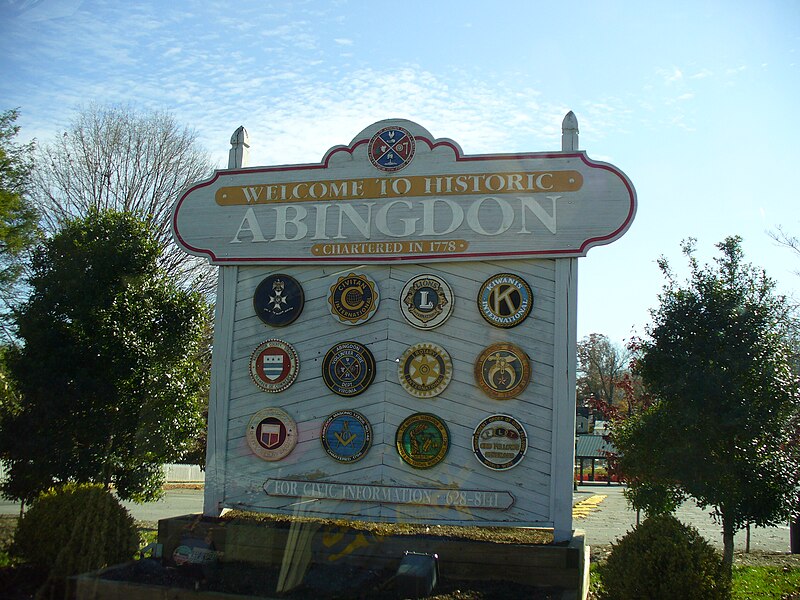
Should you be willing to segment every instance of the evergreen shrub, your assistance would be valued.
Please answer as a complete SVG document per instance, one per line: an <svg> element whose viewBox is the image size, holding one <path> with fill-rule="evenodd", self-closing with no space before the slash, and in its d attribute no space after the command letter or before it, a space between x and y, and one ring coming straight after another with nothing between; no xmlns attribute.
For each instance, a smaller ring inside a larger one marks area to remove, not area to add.
<svg viewBox="0 0 800 600"><path fill-rule="evenodd" d="M718 554L696 529L682 523L671 515L658 515L647 519L614 544L606 563L597 567L602 586L600 597L606 600L721 600L730 598L730 583Z"/></svg>
<svg viewBox="0 0 800 600"><path fill-rule="evenodd" d="M64 577L94 570L132 559L139 545L139 538L133 518L112 494L99 485L69 483L42 493L19 522L15 535L13 549L14 553L31 563L48 571L51 577Z"/></svg>

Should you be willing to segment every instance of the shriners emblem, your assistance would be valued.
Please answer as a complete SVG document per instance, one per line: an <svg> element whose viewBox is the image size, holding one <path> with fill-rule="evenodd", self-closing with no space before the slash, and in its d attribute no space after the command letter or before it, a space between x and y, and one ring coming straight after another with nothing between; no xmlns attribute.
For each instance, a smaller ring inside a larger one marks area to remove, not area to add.
<svg viewBox="0 0 800 600"><path fill-rule="evenodd" d="M403 288L400 294L400 308L404 318L413 326L420 329L434 329L446 321L452 313L454 305L454 297L451 289L447 283L439 277L429 274L424 274L410 279Z"/></svg>
<svg viewBox="0 0 800 600"><path fill-rule="evenodd" d="M429 413L415 413L404 420L400 425L396 433L396 447L402 460L413 467L422 469L431 468L443 460L448 451L450 438L447 426L439 417Z"/></svg>
<svg viewBox="0 0 800 600"><path fill-rule="evenodd" d="M277 408L266 408L253 415L248 424L246 435L248 445L255 454L266 461L275 461L280 460L289 454L294 448L297 442L297 427L295 422L284 410Z"/></svg>
<svg viewBox="0 0 800 600"><path fill-rule="evenodd" d="M255 384L264 391L275 393L283 391L295 381L299 371L299 360L296 351L290 344L278 339L270 339L259 345L251 355L250 366L250 375Z"/></svg>
<svg viewBox="0 0 800 600"><path fill-rule="evenodd" d="M337 281L330 289L328 300L329 308L332 316L342 323L349 325L357 325L370 319L376 313L379 303L379 295L377 285L371 278L363 274L350 273L346 276L339 277Z"/></svg>
<svg viewBox="0 0 800 600"><path fill-rule="evenodd" d="M346 397L356 396L368 388L374 379L376 368L375 358L366 346L353 341L347 341L336 345L329 349L323 360L322 367L322 377L327 387L336 394Z"/></svg>
<svg viewBox="0 0 800 600"><path fill-rule="evenodd" d="M398 374L401 385L411 395L420 398L429 398L441 394L450 382L452 375L452 362L449 355L445 349L432 343L420 343L408 347L400 358L398 364Z"/></svg>
<svg viewBox="0 0 800 600"><path fill-rule="evenodd" d="M488 468L495 470L507 470L517 465L524 457L528 446L526 433L521 423L513 417L507 415L497 414L486 418L478 424L473 433L472 444L473 451L479 462Z"/></svg>
<svg viewBox="0 0 800 600"><path fill-rule="evenodd" d="M279 327L289 325L298 318L304 308L304 293L302 287L297 280L286 274L275 274L267 277L258 285L253 298L254 309L259 318L268 325Z"/></svg>
<svg viewBox="0 0 800 600"><path fill-rule="evenodd" d="M372 430L368 421L361 413L351 410L339 410L330 415L323 424L321 432L321 442L326 453L338 462L347 463L352 463L357 461L365 455L370 447L372 440Z"/></svg>
<svg viewBox="0 0 800 600"><path fill-rule="evenodd" d="M499 343L486 347L475 362L474 373L477 384L490 398L501 400L515 398L525 389L529 382L531 370L529 358L521 348L509 343Z"/></svg>
<svg viewBox="0 0 800 600"><path fill-rule="evenodd" d="M485 320L496 327L509 328L519 325L530 313L533 302L533 297L530 286L521 278L516 275L508 273L502 273L493 276L485 281L480 288L477 300L480 313Z"/></svg>
<svg viewBox="0 0 800 600"><path fill-rule="evenodd" d="M408 166L412 161L415 151L415 140L409 131L399 126L388 126L377 132L370 140L368 146L368 154L371 162L378 169L385 172L396 172Z"/></svg>

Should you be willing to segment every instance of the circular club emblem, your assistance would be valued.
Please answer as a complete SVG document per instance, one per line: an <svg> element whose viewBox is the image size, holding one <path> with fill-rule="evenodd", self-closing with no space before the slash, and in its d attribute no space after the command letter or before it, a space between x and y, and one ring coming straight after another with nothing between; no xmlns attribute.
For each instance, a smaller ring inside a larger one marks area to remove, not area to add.
<svg viewBox="0 0 800 600"><path fill-rule="evenodd" d="M349 325L357 325L370 319L377 310L379 302L378 288L374 280L363 274L350 273L346 276L339 277L336 283L331 287L328 302L331 314L340 322Z"/></svg>
<svg viewBox="0 0 800 600"><path fill-rule="evenodd" d="M415 139L409 131L399 126L389 126L378 131L370 140L368 147L368 152L370 160L377 169L386 172L396 172L408 166L412 160L415 152Z"/></svg>
<svg viewBox="0 0 800 600"><path fill-rule="evenodd" d="M480 355L476 361L474 369L475 378L478 385L489 397L502 400L514 398L520 394L529 383L531 369L528 356L521 348L509 343L498 343L487 347Z"/></svg>
<svg viewBox="0 0 800 600"><path fill-rule="evenodd" d="M358 412L350 410L339 410L330 415L323 424L321 432L321 442L326 453L338 462L347 463L356 462L366 454L372 444L372 429L366 418Z"/></svg>
<svg viewBox="0 0 800 600"><path fill-rule="evenodd" d="M398 369L399 380L403 388L411 395L420 398L429 398L441 394L450 382L452 375L452 364L449 354L440 346L430 343L420 343L407 348L399 360Z"/></svg>
<svg viewBox="0 0 800 600"><path fill-rule="evenodd" d="M416 413L406 418L399 426L396 435L396 447L402 460L413 467L423 469L432 467L443 460L449 448L449 431L445 423L435 415L427 413Z"/></svg>
<svg viewBox="0 0 800 600"><path fill-rule="evenodd" d="M258 285L253 298L254 309L259 318L268 325L279 327L288 325L297 319L303 310L304 302L304 292L299 282L292 277L284 274L269 275Z"/></svg>
<svg viewBox="0 0 800 600"><path fill-rule="evenodd" d="M327 352L323 360L322 369L322 377L327 387L336 394L347 397L358 395L368 388L374 379L376 368L375 360L371 352L362 344L352 341L347 341L336 345Z"/></svg>
<svg viewBox="0 0 800 600"><path fill-rule="evenodd" d="M280 460L289 454L297 444L297 427L295 422L284 410L277 408L266 408L256 413L249 421L246 437L251 450L258 456L267 461L275 461Z"/></svg>
<svg viewBox="0 0 800 600"><path fill-rule="evenodd" d="M524 458L527 448L527 435L520 422L510 416L498 414L488 417L479 423L473 432L472 445L473 451L477 459L485 466L494 470L505 470L513 468Z"/></svg>
<svg viewBox="0 0 800 600"><path fill-rule="evenodd" d="M502 273L493 276L485 281L480 288L477 301L480 312L484 319L496 327L510 328L520 324L527 317L531 310L533 302L531 288L523 279L513 274Z"/></svg>
<svg viewBox="0 0 800 600"><path fill-rule="evenodd" d="M275 393L283 391L295 381L299 371L299 361L297 353L291 345L279 339L269 339L258 346L251 356L250 365L250 375L256 385L265 391Z"/></svg>
<svg viewBox="0 0 800 600"><path fill-rule="evenodd" d="M447 320L453 311L454 299L451 288L442 278L429 274L425 274L413 278L406 283L400 294L400 304L401 312L406 320L413 326L420 329L432 329L439 326Z"/></svg>

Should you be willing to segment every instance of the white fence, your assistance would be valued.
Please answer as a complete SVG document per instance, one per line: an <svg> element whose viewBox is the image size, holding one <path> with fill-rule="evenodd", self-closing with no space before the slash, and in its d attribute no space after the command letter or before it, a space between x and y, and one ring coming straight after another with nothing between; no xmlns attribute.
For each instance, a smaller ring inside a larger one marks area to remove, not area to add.
<svg viewBox="0 0 800 600"><path fill-rule="evenodd" d="M197 483L204 482L205 476L205 472L201 470L198 465L176 464L166 464L163 466L166 482L171 483ZM4 465L0 461L0 480L5 479L6 471Z"/></svg>

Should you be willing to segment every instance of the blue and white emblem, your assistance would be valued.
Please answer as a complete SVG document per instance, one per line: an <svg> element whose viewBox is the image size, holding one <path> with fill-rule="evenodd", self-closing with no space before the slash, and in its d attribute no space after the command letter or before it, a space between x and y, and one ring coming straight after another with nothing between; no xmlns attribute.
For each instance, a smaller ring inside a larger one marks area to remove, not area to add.
<svg viewBox="0 0 800 600"><path fill-rule="evenodd" d="M368 147L368 153L370 160L375 167L384 172L396 172L408 166L412 160L415 152L415 141L413 136L407 129L397 126L389 126L378 131L370 140Z"/></svg>
<svg viewBox="0 0 800 600"><path fill-rule="evenodd" d="M365 455L371 445L372 439L372 429L366 418L357 411L349 410L339 410L330 415L323 424L321 434L321 442L326 453L338 462L351 463L359 460Z"/></svg>

